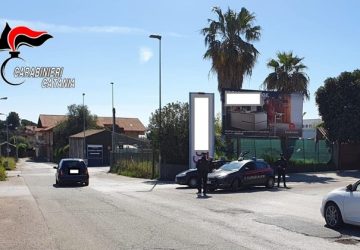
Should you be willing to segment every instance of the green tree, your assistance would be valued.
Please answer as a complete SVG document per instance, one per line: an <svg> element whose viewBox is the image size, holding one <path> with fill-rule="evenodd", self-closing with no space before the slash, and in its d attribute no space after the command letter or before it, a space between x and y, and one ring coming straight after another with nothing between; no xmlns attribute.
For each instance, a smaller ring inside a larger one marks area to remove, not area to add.
<svg viewBox="0 0 360 250"><path fill-rule="evenodd" d="M204 55L204 59L212 59L212 64L211 71L217 73L218 83L218 89L220 92L225 88L241 89L242 87L243 79L245 75L251 76L257 57L259 53L255 47L250 42L259 40L260 36L260 26L254 26L255 16L254 14L249 12L246 8L242 8L239 13L228 8L227 12L223 13L219 7L214 7L212 11L217 14L217 20L208 19L209 26L202 29L201 33L205 36L205 45L207 46L207 50Z"/></svg>
<svg viewBox="0 0 360 250"><path fill-rule="evenodd" d="M87 106L73 104L68 107L68 119L64 121L54 128L54 152L55 158L61 158L63 154L67 152L67 148L65 147L69 142L69 136L83 131L83 126L84 116L85 114L85 119L86 129L91 129L97 127L96 122L97 118L95 115L91 115L90 111L88 110Z"/></svg>
<svg viewBox="0 0 360 250"><path fill-rule="evenodd" d="M10 112L8 116L7 117L6 121L9 127L9 130L14 130L18 127L20 126L20 119L18 113L14 112Z"/></svg>
<svg viewBox="0 0 360 250"><path fill-rule="evenodd" d="M177 103L170 103L162 108L161 117L161 125L162 129L161 138L161 149L162 161L166 163L187 164L189 157L189 107L188 103L175 102ZM156 110L155 113L152 113L150 118L149 125L149 132L148 137L151 141L153 147L158 149L159 135L159 128L158 124L159 118L159 110Z"/></svg>
<svg viewBox="0 0 360 250"><path fill-rule="evenodd" d="M266 65L274 71L266 77L263 83L263 87L267 90L273 90L282 92L287 93L300 93L307 99L311 98L308 90L309 78L304 71L307 67L301 61L305 58L301 58L294 56L292 52L287 53L285 52L278 52L277 55L277 59L271 59ZM294 149L295 140L291 139L287 139L284 135L280 137L282 151L287 159L290 159Z"/></svg>
<svg viewBox="0 0 360 250"><path fill-rule="evenodd" d="M222 128L221 115L222 114L218 113L215 118L215 122L214 126L215 132L215 158L219 158L225 156L224 154L226 150L225 142L223 137L222 134Z"/></svg>
<svg viewBox="0 0 360 250"><path fill-rule="evenodd" d="M305 58L301 58L294 56L292 52L287 53L285 52L278 52L277 55L277 59L271 59L266 65L274 71L266 77L263 83L263 87L267 90L272 90L279 91L287 93L292 93L297 92L302 94L306 99L310 98L309 92L308 90L309 78L304 71L307 67L301 61Z"/></svg>
<svg viewBox="0 0 360 250"><path fill-rule="evenodd" d="M25 127L26 126L36 126L37 124L29 120L25 119L21 119L21 126Z"/></svg>
<svg viewBox="0 0 360 250"><path fill-rule="evenodd" d="M336 141L340 143L360 143L360 135L359 131L360 125L360 70L358 69L351 72L343 72L337 77L327 78L324 83L324 86L319 87L315 94L319 112L323 121L323 126L328 132L329 139L332 141Z"/></svg>

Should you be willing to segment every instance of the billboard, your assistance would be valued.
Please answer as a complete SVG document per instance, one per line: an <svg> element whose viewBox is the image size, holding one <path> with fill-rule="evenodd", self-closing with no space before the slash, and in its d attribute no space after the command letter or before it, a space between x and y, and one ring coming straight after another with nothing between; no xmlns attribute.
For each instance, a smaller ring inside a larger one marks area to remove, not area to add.
<svg viewBox="0 0 360 250"><path fill-rule="evenodd" d="M290 94L286 93L270 91L242 90L224 90L222 103L223 107L223 133L237 135L245 137L264 137L275 136L302 137L303 94L295 93Z"/></svg>
<svg viewBox="0 0 360 250"><path fill-rule="evenodd" d="M201 153L208 153L209 157L214 157L214 93L190 93L190 103L189 136L190 134L189 143L189 168L195 168L196 160L200 157Z"/></svg>

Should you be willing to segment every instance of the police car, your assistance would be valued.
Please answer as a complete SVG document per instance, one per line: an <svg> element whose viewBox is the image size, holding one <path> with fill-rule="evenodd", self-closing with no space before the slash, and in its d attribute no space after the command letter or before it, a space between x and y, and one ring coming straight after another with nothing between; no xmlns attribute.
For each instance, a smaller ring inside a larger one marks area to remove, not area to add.
<svg viewBox="0 0 360 250"><path fill-rule="evenodd" d="M195 169L189 169L180 173L176 175L175 180L176 183L180 185L186 185L192 188L198 187L197 186L197 181L198 175L196 167ZM216 160L211 162L210 171L213 171L213 169L217 169L226 163L230 162L229 161L223 160Z"/></svg>
<svg viewBox="0 0 360 250"><path fill-rule="evenodd" d="M207 184L210 191L213 191L217 189L230 189L233 191L237 191L241 187L245 186L258 185L264 185L269 188L273 188L275 181L274 171L266 161L259 159L252 159L250 160L241 160L229 162L213 172L208 174L208 180Z"/></svg>

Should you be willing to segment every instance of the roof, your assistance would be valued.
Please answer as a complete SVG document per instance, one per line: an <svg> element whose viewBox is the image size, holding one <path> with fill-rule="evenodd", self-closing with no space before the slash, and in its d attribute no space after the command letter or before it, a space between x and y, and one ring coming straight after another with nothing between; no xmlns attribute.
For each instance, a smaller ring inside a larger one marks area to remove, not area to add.
<svg viewBox="0 0 360 250"><path fill-rule="evenodd" d="M108 131L104 129L88 129L90 130L85 130L85 137L86 137L96 134L100 133L104 131ZM84 132L82 132L84 131L80 132L76 134L70 136L70 138L84 138Z"/></svg>
<svg viewBox="0 0 360 250"><path fill-rule="evenodd" d="M116 118L116 123L119 127L124 129L124 131L138 131L145 132L146 130L145 126L144 126L138 118L124 118L118 117L120 118ZM97 121L97 125L103 127L106 125L112 125L112 117L98 117Z"/></svg>
<svg viewBox="0 0 360 250"><path fill-rule="evenodd" d="M50 115L40 114L39 117L38 123L38 127L45 128L52 128L59 124L67 119L67 116L65 115Z"/></svg>
<svg viewBox="0 0 360 250"><path fill-rule="evenodd" d="M144 126L138 118L127 118L119 117L117 118L116 119L116 123L119 127L124 129L124 131L129 132L133 131L134 132L145 132L146 130L145 126ZM40 114L38 122L38 127L41 128L46 128L46 130L48 130L53 128L63 121L67 119L67 115L50 115ZM101 127L110 126L112 125L112 117L97 117L97 125ZM43 131L45 130L40 130Z"/></svg>

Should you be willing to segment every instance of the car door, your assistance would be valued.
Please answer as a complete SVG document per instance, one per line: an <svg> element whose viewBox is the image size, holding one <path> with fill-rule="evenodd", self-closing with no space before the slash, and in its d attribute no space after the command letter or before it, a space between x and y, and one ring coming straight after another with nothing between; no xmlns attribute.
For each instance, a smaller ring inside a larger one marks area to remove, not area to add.
<svg viewBox="0 0 360 250"><path fill-rule="evenodd" d="M256 167L254 162L250 161L244 165L244 174L243 183L246 185L251 185L255 182L256 176Z"/></svg>
<svg viewBox="0 0 360 250"><path fill-rule="evenodd" d="M265 172L266 174L267 165L266 163L261 161L257 161L256 164L256 171L257 169L256 176L256 184L260 184L259 185L266 183L266 177Z"/></svg>
<svg viewBox="0 0 360 250"><path fill-rule="evenodd" d="M353 185L353 190L352 192L348 191L346 192L344 202L344 214L343 216L350 222L354 224L360 225L360 181L359 181Z"/></svg>

